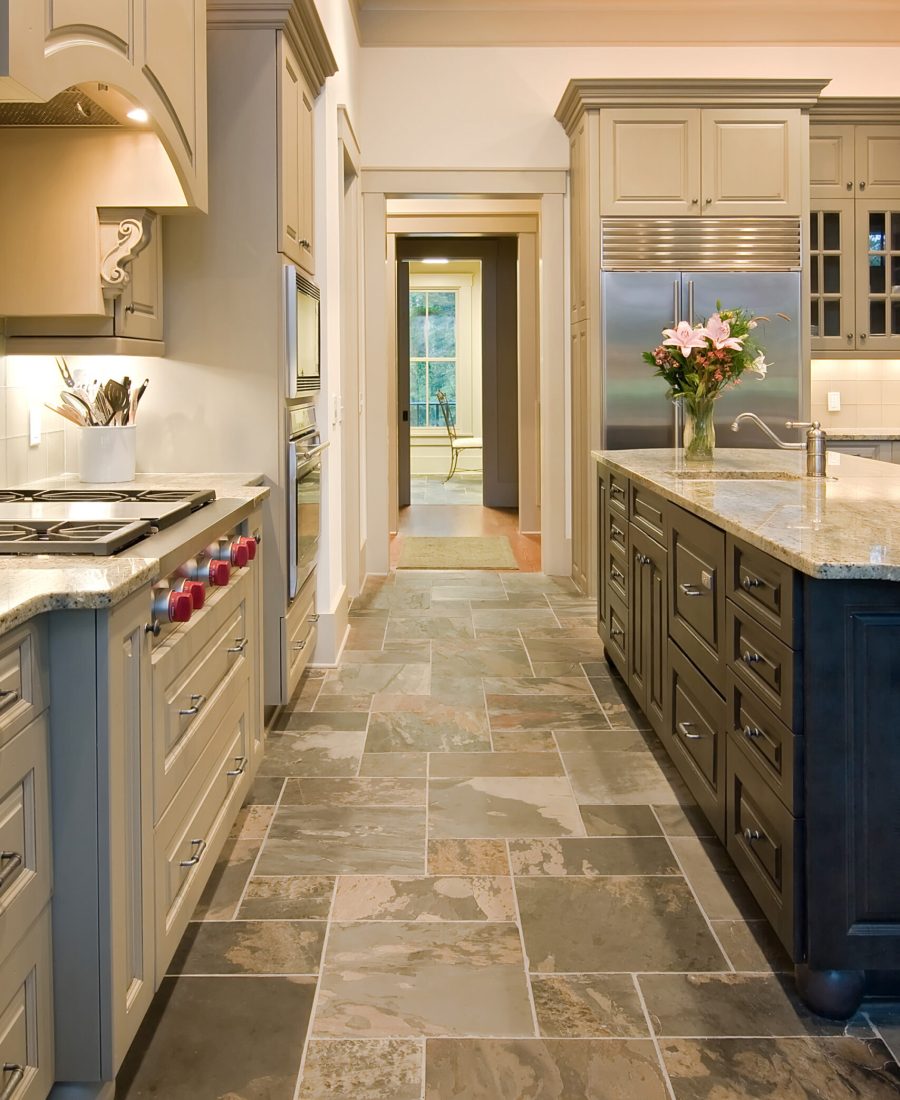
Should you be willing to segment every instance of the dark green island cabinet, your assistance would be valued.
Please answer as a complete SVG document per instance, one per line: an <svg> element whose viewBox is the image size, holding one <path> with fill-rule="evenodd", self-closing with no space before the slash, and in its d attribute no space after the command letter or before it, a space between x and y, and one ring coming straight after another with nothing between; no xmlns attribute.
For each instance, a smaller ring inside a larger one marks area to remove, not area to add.
<svg viewBox="0 0 900 1100"><path fill-rule="evenodd" d="M867 993L900 993L900 582L878 578L890 569L848 565L822 566L818 578L787 563L827 542L842 514L851 519L867 472L854 465L857 480L814 489L800 479L732 482L670 477L662 459L658 484L653 482L651 452L598 452L599 538L598 629L610 663L618 670L793 960L799 992L810 1008L828 1017L847 1018ZM781 514L788 528L786 561L752 543L761 541L778 550L771 536L772 516ZM766 514L767 538L754 538L753 516ZM865 546L870 563L891 548ZM759 507L764 491L773 493L773 510ZM892 505L900 518L900 479ZM719 497L728 502L720 519L715 512ZM847 539L861 541L858 528Z"/></svg>

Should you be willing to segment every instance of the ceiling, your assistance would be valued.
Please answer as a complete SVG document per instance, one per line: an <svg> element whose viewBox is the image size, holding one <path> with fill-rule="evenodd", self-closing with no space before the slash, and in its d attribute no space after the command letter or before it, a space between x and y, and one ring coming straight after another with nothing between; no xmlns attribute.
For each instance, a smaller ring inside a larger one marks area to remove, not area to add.
<svg viewBox="0 0 900 1100"><path fill-rule="evenodd" d="M439 46L680 45L729 45L760 44L821 45L900 44L900 2L896 0L350 0L355 10L362 43L366 46L435 47Z"/></svg>

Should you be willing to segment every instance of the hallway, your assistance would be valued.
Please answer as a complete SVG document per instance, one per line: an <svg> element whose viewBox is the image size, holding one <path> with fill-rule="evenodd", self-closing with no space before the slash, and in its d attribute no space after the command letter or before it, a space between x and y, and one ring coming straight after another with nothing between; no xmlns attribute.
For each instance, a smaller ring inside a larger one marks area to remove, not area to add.
<svg viewBox="0 0 900 1100"><path fill-rule="evenodd" d="M811 1016L798 1004L777 943L650 732L605 663L594 623L595 609L566 582L535 573L405 572L371 580L351 611L351 634L339 668L310 673L270 739L260 775L122 1073L118 1100L509 1100L860 1100L895 1100L900 1093L900 1041L900 1008L880 1007L844 1026Z"/></svg>

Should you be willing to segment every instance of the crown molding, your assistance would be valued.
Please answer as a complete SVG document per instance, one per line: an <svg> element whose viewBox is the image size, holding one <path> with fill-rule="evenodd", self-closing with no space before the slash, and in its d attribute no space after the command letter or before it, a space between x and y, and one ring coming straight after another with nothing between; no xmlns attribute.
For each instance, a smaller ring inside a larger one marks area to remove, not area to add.
<svg viewBox="0 0 900 1100"><path fill-rule="evenodd" d="M207 0L207 24L208 28L271 29L284 33L299 61L303 75L314 95L318 96L326 79L337 72L338 67L314 0Z"/></svg>
<svg viewBox="0 0 900 1100"><path fill-rule="evenodd" d="M900 121L900 97L822 97L810 110L810 121L818 123L883 123Z"/></svg>
<svg viewBox="0 0 900 1100"><path fill-rule="evenodd" d="M554 115L569 133L585 111L614 107L691 107L713 106L795 107L810 110L831 79L626 78L622 79L571 79Z"/></svg>

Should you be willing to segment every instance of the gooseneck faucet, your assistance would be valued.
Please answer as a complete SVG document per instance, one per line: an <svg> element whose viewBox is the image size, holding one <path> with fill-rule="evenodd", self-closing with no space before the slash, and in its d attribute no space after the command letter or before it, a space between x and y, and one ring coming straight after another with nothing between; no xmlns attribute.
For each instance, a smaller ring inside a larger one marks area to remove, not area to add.
<svg viewBox="0 0 900 1100"><path fill-rule="evenodd" d="M809 422L800 422L789 420L784 423L787 429L807 429L805 443L784 441L777 436L760 417L751 412L743 412L731 423L731 430L737 432L743 420L748 420L755 424L781 449L800 450L805 448L807 456L806 471L808 477L824 478L826 474L826 434L819 421Z"/></svg>

